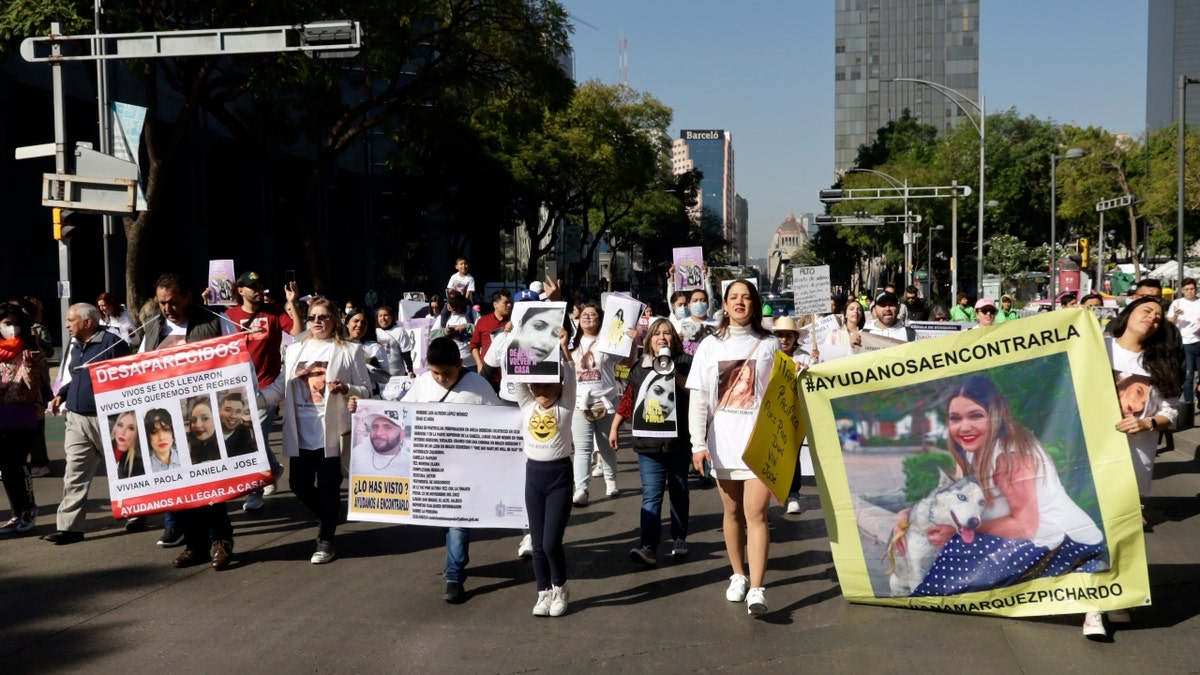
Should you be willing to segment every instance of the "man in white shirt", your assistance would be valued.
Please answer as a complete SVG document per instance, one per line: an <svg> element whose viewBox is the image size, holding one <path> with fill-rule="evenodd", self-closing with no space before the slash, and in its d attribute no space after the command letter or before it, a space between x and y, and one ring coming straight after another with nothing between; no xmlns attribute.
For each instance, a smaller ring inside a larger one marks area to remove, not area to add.
<svg viewBox="0 0 1200 675"><path fill-rule="evenodd" d="M868 332L905 342L915 341L915 331L901 324L898 317L899 301L896 295L885 291L877 296L871 312L875 321L863 329Z"/></svg>
<svg viewBox="0 0 1200 675"><path fill-rule="evenodd" d="M1200 354L1200 300L1197 296L1197 280L1192 278L1185 278L1180 288L1182 296L1172 301L1166 314L1167 320L1175 324L1181 335L1184 354L1185 370L1182 399L1190 405L1194 403L1197 386L1195 375Z"/></svg>

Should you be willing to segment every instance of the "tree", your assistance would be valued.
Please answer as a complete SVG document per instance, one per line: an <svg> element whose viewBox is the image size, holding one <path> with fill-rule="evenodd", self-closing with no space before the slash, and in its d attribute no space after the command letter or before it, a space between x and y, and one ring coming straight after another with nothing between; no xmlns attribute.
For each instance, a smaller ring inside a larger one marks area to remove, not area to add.
<svg viewBox="0 0 1200 675"><path fill-rule="evenodd" d="M446 108L453 102L479 99L497 92L524 91L549 95L572 86L559 66L559 56L568 51L566 12L555 0L265 0L257 2L177 0L130 0L106 2L107 32L163 31L216 27L288 25L330 18L355 18L365 26L364 52L352 69L335 60L318 60L299 55L275 55L226 58L153 59L128 63L140 80L148 110L144 141L143 177L149 209L124 220L127 243L127 301L137 304L145 261L143 241L147 234L164 226L158 216L199 110L206 110L236 138L273 147L302 139L310 142L311 153L298 171L303 177L288 184L294 237L302 243L314 288L322 288L328 264L318 252L322 241L314 228L314 198L328 186L328 174L341 155L370 130L390 131L399 143L420 135L411 123L428 110ZM18 0L0 14L0 32L7 37L46 32L49 18L65 18L72 31L91 32L91 3L80 0ZM168 105L161 84L177 92L178 105Z"/></svg>
<svg viewBox="0 0 1200 675"><path fill-rule="evenodd" d="M1030 257L1030 250L1023 240L1013 235L1005 234L1000 234L989 237L985 260L986 266L1002 277L1002 289L1007 289L1015 286L1028 266Z"/></svg>

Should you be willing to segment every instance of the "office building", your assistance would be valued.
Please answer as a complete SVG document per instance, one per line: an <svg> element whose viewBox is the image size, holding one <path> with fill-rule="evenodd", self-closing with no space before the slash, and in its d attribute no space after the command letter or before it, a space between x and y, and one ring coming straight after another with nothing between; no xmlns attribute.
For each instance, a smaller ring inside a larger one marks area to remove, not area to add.
<svg viewBox="0 0 1200 675"><path fill-rule="evenodd" d="M703 130L681 130L679 138L674 140L672 146L672 169L675 174L680 174L696 169L702 172L697 204L692 214L693 221L699 223L704 216L719 224L722 237L727 241L726 250L731 260L739 264L743 259L737 246L739 232L735 199L735 168L731 133L720 129Z"/></svg>
<svg viewBox="0 0 1200 675"><path fill-rule="evenodd" d="M735 194L735 201L736 204L735 211L737 222L737 238L734 244L734 247L737 253L733 260L740 264L749 264L748 239L748 228L749 222L748 205L748 201L739 194Z"/></svg>
<svg viewBox="0 0 1200 675"><path fill-rule="evenodd" d="M873 141L879 128L900 117L906 108L920 122L935 126L941 134L966 121L971 111L964 110L933 88L915 83L891 82L893 78L903 77L930 80L959 91L972 101L979 100L979 0L835 0L835 163L838 171L854 167L859 147Z"/></svg>
<svg viewBox="0 0 1200 675"><path fill-rule="evenodd" d="M1149 132L1176 122L1179 107L1178 86L1181 75L1200 79L1200 0L1152 0L1149 4L1146 100L1146 125ZM1187 124L1200 125L1200 96L1196 96L1200 85L1191 85L1187 109Z"/></svg>

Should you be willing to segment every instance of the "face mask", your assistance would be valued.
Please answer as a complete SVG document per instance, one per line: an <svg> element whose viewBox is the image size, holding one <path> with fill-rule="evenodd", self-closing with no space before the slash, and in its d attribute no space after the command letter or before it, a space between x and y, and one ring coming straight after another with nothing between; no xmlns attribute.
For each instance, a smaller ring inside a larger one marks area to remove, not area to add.
<svg viewBox="0 0 1200 675"><path fill-rule="evenodd" d="M689 310L687 306L679 306L674 308L674 313L677 319L682 319L687 318Z"/></svg>
<svg viewBox="0 0 1200 675"><path fill-rule="evenodd" d="M15 338L20 333L20 326L6 325L0 327L0 337L7 340Z"/></svg>
<svg viewBox="0 0 1200 675"><path fill-rule="evenodd" d="M694 302L689 305L688 309L692 316L699 318L703 318L707 315L708 307L708 303L704 302Z"/></svg>

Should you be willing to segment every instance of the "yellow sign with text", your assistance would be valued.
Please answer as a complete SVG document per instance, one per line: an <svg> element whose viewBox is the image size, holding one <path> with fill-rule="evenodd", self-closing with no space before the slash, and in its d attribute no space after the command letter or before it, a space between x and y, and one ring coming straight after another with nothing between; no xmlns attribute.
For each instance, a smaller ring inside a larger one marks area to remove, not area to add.
<svg viewBox="0 0 1200 675"><path fill-rule="evenodd" d="M804 426L800 411L796 379L797 367L791 358L779 350L775 355L775 360L753 431L743 454L743 461L768 486L772 493L781 504L785 502L799 457L800 445L804 435Z"/></svg>
<svg viewBox="0 0 1200 675"><path fill-rule="evenodd" d="M850 602L1007 616L1030 616L1112 610L1151 603L1139 502L1127 438L1114 428L1122 415L1100 327L1091 312L1065 310L844 358L812 367L798 380L830 543L842 590Z"/></svg>

